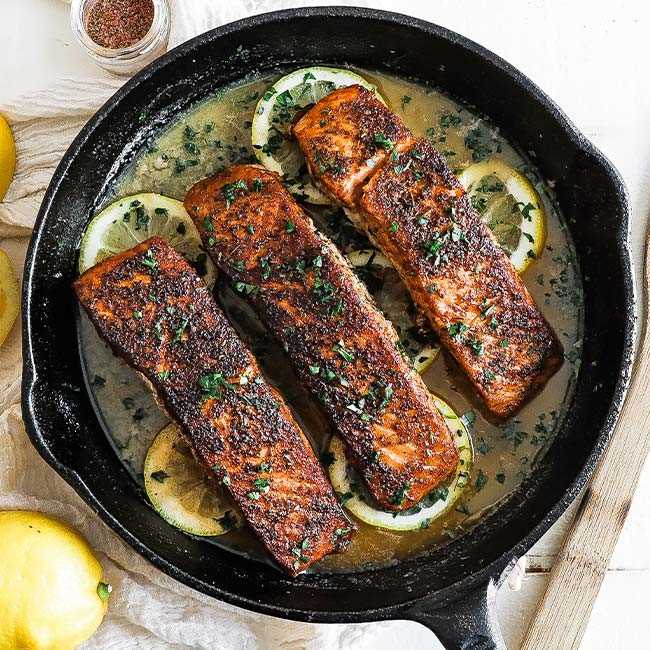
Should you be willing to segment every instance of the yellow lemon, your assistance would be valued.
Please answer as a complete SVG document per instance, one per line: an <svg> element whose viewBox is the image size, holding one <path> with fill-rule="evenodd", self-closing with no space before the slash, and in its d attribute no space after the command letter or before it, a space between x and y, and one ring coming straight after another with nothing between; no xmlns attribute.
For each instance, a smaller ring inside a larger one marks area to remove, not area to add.
<svg viewBox="0 0 650 650"><path fill-rule="evenodd" d="M75 531L66 525L41 513L24 511L0 511L0 650L72 650L91 636L100 624L106 611L110 587L102 581L102 568L87 542Z"/></svg>
<svg viewBox="0 0 650 650"><path fill-rule="evenodd" d="M0 114L0 201L2 201L11 182L14 173L16 156L15 144L12 132L6 120Z"/></svg>
<svg viewBox="0 0 650 650"><path fill-rule="evenodd" d="M10 260L6 253L0 249L0 346L2 345L11 330L19 312L20 302L20 292L17 279Z"/></svg>

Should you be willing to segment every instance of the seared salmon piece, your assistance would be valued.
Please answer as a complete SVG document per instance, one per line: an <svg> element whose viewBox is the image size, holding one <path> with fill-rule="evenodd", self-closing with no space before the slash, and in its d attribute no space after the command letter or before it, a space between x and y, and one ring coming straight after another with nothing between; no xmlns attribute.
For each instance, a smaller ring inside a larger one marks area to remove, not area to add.
<svg viewBox="0 0 650 650"><path fill-rule="evenodd" d="M387 108L371 91L357 84L334 91L320 101L293 126L292 132L304 152L309 172L323 189L340 203L349 207L354 205L356 192L377 165L390 156L394 149L408 144L412 139L411 134L400 118Z"/></svg>
<svg viewBox="0 0 650 650"><path fill-rule="evenodd" d="M281 567L291 575L297 575L326 554L344 549L356 527L347 520L309 443L280 395L264 379L252 354L246 349L205 285L186 261L162 239L154 237L89 269L73 284L78 297L96 328L115 353L149 380L162 404L177 423L201 464L227 489L249 525Z"/></svg>
<svg viewBox="0 0 650 650"><path fill-rule="evenodd" d="M392 160L384 162L361 190L357 214L351 216L373 239L395 266L415 302L425 314L444 345L459 363L492 413L500 418L512 415L538 390L561 365L563 358L562 348L551 327L538 309L520 277L470 203L465 191L443 158L427 140L418 140Z"/></svg>
<svg viewBox="0 0 650 650"><path fill-rule="evenodd" d="M348 215L378 246L398 270L416 305L421 309L444 344L458 362L493 415L501 418L510 416L535 394L561 365L563 356L561 345L510 262L470 204L461 185L445 161L427 140L414 140L401 122L373 93L357 86L335 91L321 100L295 124L293 131L305 155L311 175L330 197L350 208ZM379 115L388 140L381 156L373 154L368 133L379 131L360 115ZM334 172L320 170L313 160L322 147L331 160L345 160Z"/></svg>
<svg viewBox="0 0 650 650"><path fill-rule="evenodd" d="M458 454L452 436L419 375L399 350L397 334L372 301L365 288L334 245L314 228L311 220L289 194L276 174L254 165L240 165L199 183L188 192L184 205L198 227L207 250L223 273L229 276L236 291L248 298L266 325L283 346L302 384L308 389L322 407L337 434L345 441L348 454L376 501L387 510L409 509L446 478L458 463Z"/></svg>

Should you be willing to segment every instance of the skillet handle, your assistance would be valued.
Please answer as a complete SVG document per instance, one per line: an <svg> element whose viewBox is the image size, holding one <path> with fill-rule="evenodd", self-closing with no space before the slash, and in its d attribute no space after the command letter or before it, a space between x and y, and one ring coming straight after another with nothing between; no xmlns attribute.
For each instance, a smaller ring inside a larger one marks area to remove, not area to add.
<svg viewBox="0 0 650 650"><path fill-rule="evenodd" d="M487 585L482 586L439 608L427 608L427 603L419 604L407 614L408 618L418 622L427 627L432 631L447 650L507 650L500 630L496 614L496 599L497 587L491 580Z"/></svg>

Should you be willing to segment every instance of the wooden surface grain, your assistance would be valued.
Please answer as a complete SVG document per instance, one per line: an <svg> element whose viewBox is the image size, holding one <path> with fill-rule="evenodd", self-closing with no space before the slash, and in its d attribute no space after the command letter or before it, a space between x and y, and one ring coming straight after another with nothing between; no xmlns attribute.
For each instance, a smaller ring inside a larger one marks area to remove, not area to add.
<svg viewBox="0 0 650 650"><path fill-rule="evenodd" d="M650 344L646 325L642 329L640 346L631 384L622 412L609 444L579 504L577 514L550 572L549 583L523 641L522 650L535 650L548 647L557 650L575 650L579 647L615 547L626 520L642 469L650 447ZM641 292L647 297L650 280L650 257L647 250L645 276Z"/></svg>
<svg viewBox="0 0 650 650"><path fill-rule="evenodd" d="M529 76L563 108L570 118L616 165L627 183L632 204L631 238L639 278L644 228L650 211L650 76L644 70L650 58L650 7L648 3L619 0L442 0L417 0L407 3L390 0L346 1L337 3L367 6L408 13L458 31L496 52ZM621 537L610 562L581 646L582 650L650 649L645 622L650 594L650 463L646 464ZM94 67L79 53L69 35L66 5L58 0L0 0L0 38L6 55L0 58L0 102L41 85L55 72L63 70L71 76L91 75ZM573 506L527 555L527 570L519 584L504 585L498 596L499 615L509 649L520 648L522 638L548 580L548 574L577 508ZM378 623L378 634L364 634L367 624L360 625L353 638L355 650L431 649L440 647L430 632L414 622ZM323 2L249 0L246 4L248 13ZM18 260L23 254L26 241L16 240L2 243Z"/></svg>

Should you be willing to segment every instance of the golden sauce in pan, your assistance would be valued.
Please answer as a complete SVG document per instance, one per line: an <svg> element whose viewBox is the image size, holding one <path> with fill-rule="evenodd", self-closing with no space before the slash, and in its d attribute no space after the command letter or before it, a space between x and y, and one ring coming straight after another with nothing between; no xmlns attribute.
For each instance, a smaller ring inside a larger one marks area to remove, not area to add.
<svg viewBox="0 0 650 650"><path fill-rule="evenodd" d="M465 380L442 353L423 376L429 388L447 402L469 426L476 452L470 488L455 508L426 529L407 532L390 532L359 523L359 533L346 553L324 558L313 571L349 571L371 566L384 565L418 553L456 537L505 499L534 468L552 441L570 401L579 364L582 329L582 293L573 245L553 198L552 179L541 179L529 160L515 150L492 124L438 91L394 77L360 71L376 85L391 106L417 135L430 137L454 169L462 169L478 157L495 156L527 175L543 199L548 217L546 246L543 255L524 271L524 281L561 340L565 350L566 362L541 393L508 423L497 426L486 419ZM263 78L221 91L177 118L143 150L113 187L114 198L148 190L181 199L188 188L200 179L234 163L251 161L250 124L257 100L275 78ZM149 443L168 421L136 374L111 354L84 317L81 330L81 345L97 407L107 432L119 454L136 479L141 483L143 462ZM326 446L330 433L325 422L293 377L283 352L273 342L248 307L223 284L218 284L218 294L234 324L259 359L270 380L279 387L319 452ZM332 208L309 208L317 224L348 252L364 241L353 233L345 218ZM265 560L265 552L245 529L212 539L215 544ZM409 302L406 293L396 280L382 300Z"/></svg>

